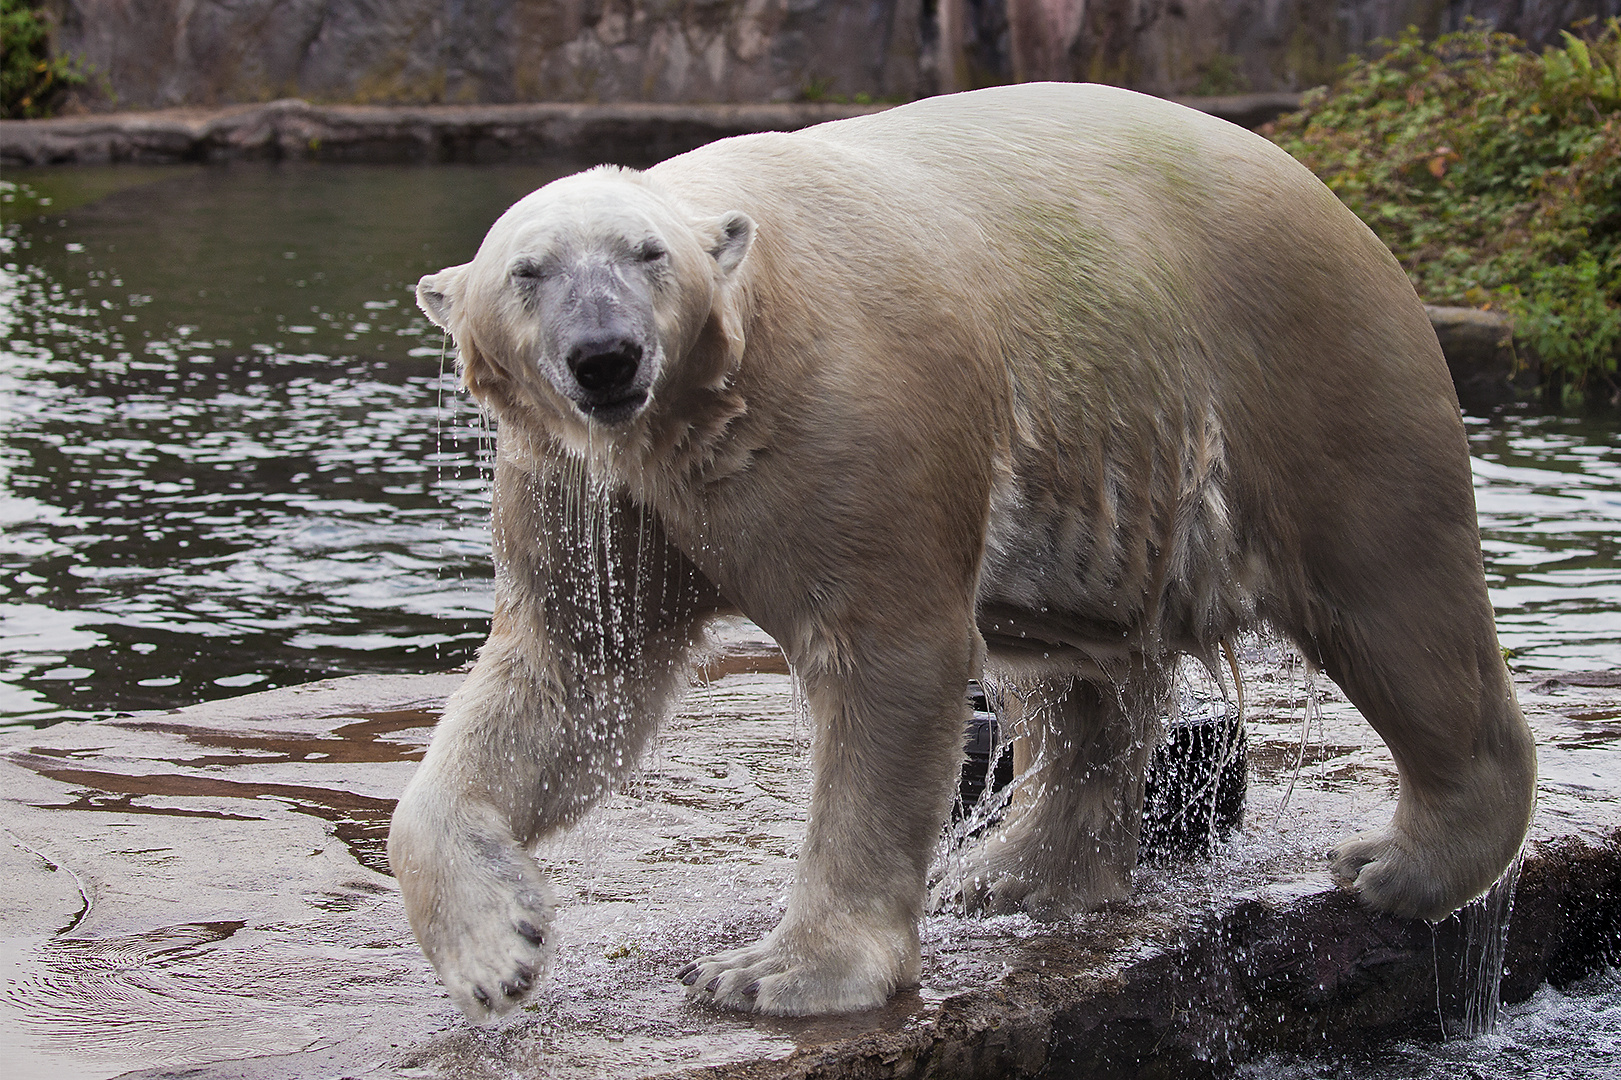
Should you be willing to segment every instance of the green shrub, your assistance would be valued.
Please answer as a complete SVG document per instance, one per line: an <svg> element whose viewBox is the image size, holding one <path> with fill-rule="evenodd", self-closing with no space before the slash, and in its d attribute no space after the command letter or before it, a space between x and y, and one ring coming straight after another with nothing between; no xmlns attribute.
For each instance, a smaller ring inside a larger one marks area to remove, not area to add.
<svg viewBox="0 0 1621 1080"><path fill-rule="evenodd" d="M87 80L78 62L49 55L49 28L41 12L23 0L0 0L0 114L7 118L32 118L47 114L58 95L73 85L82 84Z"/></svg>
<svg viewBox="0 0 1621 1080"><path fill-rule="evenodd" d="M1545 380L1568 399L1603 388L1609 397L1621 390L1615 376L1621 353L1621 20L1611 19L1587 40L1565 32L1563 45L1536 56L1514 37L1474 28L1425 44L1411 28L1376 61L1353 59L1333 87L1308 94L1301 110L1264 129L1274 140L1307 165L1391 247L1426 302L1500 309L1515 319L1518 336L1540 356Z"/></svg>

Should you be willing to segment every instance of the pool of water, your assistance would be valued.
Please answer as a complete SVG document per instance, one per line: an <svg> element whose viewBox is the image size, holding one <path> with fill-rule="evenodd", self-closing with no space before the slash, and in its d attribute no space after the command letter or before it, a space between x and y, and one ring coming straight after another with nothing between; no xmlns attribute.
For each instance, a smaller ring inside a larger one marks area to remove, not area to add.
<svg viewBox="0 0 1621 1080"><path fill-rule="evenodd" d="M37 723L162 707L355 672L440 670L467 662L485 633L490 601L487 543L487 433L450 372L442 337L416 311L410 289L421 274L470 257L490 221L517 197L580 163L545 167L425 167L280 165L8 171L0 197L0 723ZM1621 440L1614 421L1518 411L1469 420L1487 561L1504 641L1522 668L1571 669L1621 666Z"/></svg>
<svg viewBox="0 0 1621 1080"><path fill-rule="evenodd" d="M411 290L420 274L469 257L490 221L514 199L568 169L556 168L401 168L268 166L8 172L0 277L0 720L35 722L178 704L341 674L446 668L465 662L484 634L489 609L484 430L444 362L442 336L417 313Z"/></svg>

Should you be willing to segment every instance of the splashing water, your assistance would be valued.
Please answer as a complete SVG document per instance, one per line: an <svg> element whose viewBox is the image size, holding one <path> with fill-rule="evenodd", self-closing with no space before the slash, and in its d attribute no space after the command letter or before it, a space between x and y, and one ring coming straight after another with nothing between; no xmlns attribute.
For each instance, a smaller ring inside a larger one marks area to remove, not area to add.
<svg viewBox="0 0 1621 1080"><path fill-rule="evenodd" d="M1554 1080L1592 1080L1613 1075L1615 1062L1621 1059L1621 970L1609 967L1563 987L1543 986L1529 1000L1504 1007L1493 1032L1478 1037L1434 1043L1405 1040L1368 1050L1310 1058L1278 1053L1240 1067L1236 1074L1246 1080Z"/></svg>

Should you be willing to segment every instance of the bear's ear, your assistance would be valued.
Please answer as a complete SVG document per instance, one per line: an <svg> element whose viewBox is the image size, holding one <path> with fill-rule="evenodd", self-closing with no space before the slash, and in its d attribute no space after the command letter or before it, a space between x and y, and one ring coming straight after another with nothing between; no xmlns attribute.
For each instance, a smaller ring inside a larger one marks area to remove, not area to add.
<svg viewBox="0 0 1621 1080"><path fill-rule="evenodd" d="M724 274L729 276L744 260L752 244L755 232L755 225L751 218L739 211L732 211L702 224L701 231L708 238L707 247Z"/></svg>
<svg viewBox="0 0 1621 1080"><path fill-rule="evenodd" d="M466 271L471 264L461 264L421 278L416 289L418 305L433 323L446 330L451 330L450 322L453 314L459 305Z"/></svg>

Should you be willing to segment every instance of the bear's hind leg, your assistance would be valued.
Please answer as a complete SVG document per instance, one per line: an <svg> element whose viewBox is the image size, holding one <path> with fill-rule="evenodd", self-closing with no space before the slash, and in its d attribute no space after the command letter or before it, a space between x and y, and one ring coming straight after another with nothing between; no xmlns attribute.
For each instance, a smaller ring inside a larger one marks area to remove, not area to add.
<svg viewBox="0 0 1621 1080"><path fill-rule="evenodd" d="M1170 681L1163 671L1154 668L1138 670L1121 686L1078 679L1039 679L1006 693L1002 720L1007 729L1029 746L1028 768L1017 754L1020 771L1006 821L948 872L936 890L936 905L996 914L1025 910L1039 919L1058 920L1128 897L1137 859L1146 769Z"/></svg>
<svg viewBox="0 0 1621 1080"><path fill-rule="evenodd" d="M1299 637L1386 742L1397 764L1400 796L1389 826L1347 839L1329 854L1334 878L1374 907L1400 916L1439 920L1487 890L1512 863L1527 833L1535 803L1536 761L1533 737L1520 711L1498 644L1483 583L1409 582L1400 603L1339 608L1326 631Z"/></svg>

